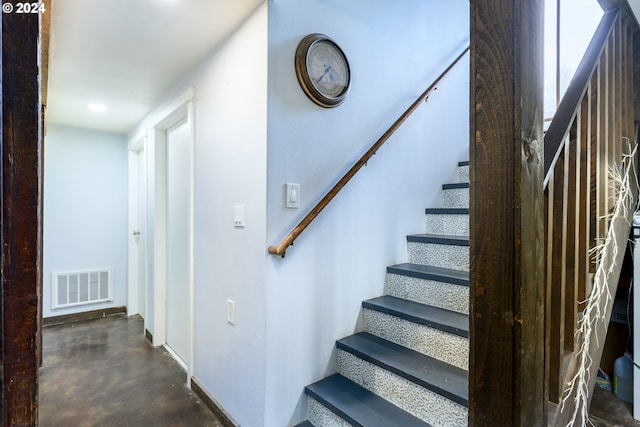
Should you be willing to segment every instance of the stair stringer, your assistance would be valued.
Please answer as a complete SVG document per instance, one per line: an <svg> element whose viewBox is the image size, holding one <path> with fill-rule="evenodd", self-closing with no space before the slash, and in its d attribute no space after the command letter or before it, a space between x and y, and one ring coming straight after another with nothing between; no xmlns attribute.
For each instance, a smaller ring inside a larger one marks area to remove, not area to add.
<svg viewBox="0 0 640 427"><path fill-rule="evenodd" d="M378 402L380 398L389 405L389 419L384 420L384 427L413 425L467 426L468 362L468 162L458 164L458 183L443 185L443 209L427 209L426 231L427 240L423 242L424 235L408 236L409 264L388 267L386 279L386 294L394 298L408 301L399 303L419 311L441 313L439 320L430 319L429 315L413 316L400 310L396 312L378 312L364 306L364 332L339 341L337 353L338 373L304 388L308 398L308 418L304 426L382 426L381 421L370 421L374 406L366 406L369 400ZM353 391L338 399L331 395L330 386L324 387L324 382L337 380L349 385ZM373 341L378 347L354 349L340 342L349 342L359 335ZM459 327L460 316L466 316L466 327ZM373 404L379 410L385 405ZM351 396L361 396L359 401ZM420 247L425 242L429 247Z"/></svg>

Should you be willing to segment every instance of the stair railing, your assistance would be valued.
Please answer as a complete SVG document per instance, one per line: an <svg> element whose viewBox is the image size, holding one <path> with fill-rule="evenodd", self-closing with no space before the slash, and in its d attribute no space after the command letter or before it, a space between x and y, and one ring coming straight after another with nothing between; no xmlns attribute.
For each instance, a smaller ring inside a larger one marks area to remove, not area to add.
<svg viewBox="0 0 640 427"><path fill-rule="evenodd" d="M383 134L342 177L308 213L277 246L270 246L267 251L273 255L278 255L284 257L289 246L293 245L295 240L313 221L319 214L356 174L387 141L413 112L419 107L421 103L427 101L431 93L437 89L437 85L444 77L460 60L469 50L468 45L435 80Z"/></svg>
<svg viewBox="0 0 640 427"><path fill-rule="evenodd" d="M603 326L597 326L587 333L576 333L589 314L588 299L598 279L598 263L610 263L604 286L609 295L615 295L630 226L631 210L625 213L625 221L616 221L614 216L620 185L611 172L623 170L634 140L634 117L633 36L638 24L615 10L604 15L545 136L545 181L546 287L545 372L547 376L549 409L549 425L579 424L584 418L595 381L604 343L613 301L599 301L597 307L601 312ZM612 236L620 250L603 258L594 255ZM638 192L634 188L632 199Z"/></svg>

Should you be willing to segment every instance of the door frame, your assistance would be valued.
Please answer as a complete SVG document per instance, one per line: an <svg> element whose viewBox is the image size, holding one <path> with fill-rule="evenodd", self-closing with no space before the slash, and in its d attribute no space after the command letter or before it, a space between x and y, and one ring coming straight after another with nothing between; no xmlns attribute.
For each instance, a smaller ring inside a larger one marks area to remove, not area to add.
<svg viewBox="0 0 640 427"><path fill-rule="evenodd" d="M165 109L149 134L153 141L153 153L146 154L149 161L153 160L154 203L153 207L154 219L154 246L153 264L154 280L153 305L154 319L153 346L166 345L166 304L167 282L167 155L167 131L179 123L185 120L190 129L189 154L189 194L188 257L189 261L188 270L188 312L189 354L186 361L187 367L187 380L189 384L193 372L194 322L193 318L194 272L193 255L194 193L194 157L195 139L194 116L194 101L193 88L189 88Z"/></svg>
<svg viewBox="0 0 640 427"><path fill-rule="evenodd" d="M128 244L127 293L127 314L130 315L140 314L139 287L144 286L144 299L145 315L143 316L145 329L147 326L147 320L146 309L148 306L146 299L148 294L147 287L148 282L146 273L144 283L139 284L139 269L146 269L146 265L145 261L139 259L139 250L136 242L134 233L136 230L147 235L146 221L142 225L145 230L140 230L139 218L141 213L139 211L139 197L146 197L146 193L140 194L139 190L140 186L139 179L139 156L144 155L143 163L147 165L146 149L147 143L147 129L145 128L134 137L128 141L128 159L129 163L128 168L129 175L128 182L128 234L127 238ZM145 208L144 217L148 216L148 207L145 199ZM147 182L148 174L146 174L143 185L148 188Z"/></svg>

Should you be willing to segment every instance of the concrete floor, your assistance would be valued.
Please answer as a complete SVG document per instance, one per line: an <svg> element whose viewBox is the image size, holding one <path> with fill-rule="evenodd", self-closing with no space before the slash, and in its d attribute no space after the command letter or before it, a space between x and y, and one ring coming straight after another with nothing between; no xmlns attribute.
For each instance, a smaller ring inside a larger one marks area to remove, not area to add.
<svg viewBox="0 0 640 427"><path fill-rule="evenodd" d="M138 317L113 316L80 323L47 327L43 330L43 366L40 372L39 423L42 427L121 426L198 426L223 427L220 422L186 385L186 373L164 349L152 347L143 334L143 321Z"/></svg>
<svg viewBox="0 0 640 427"><path fill-rule="evenodd" d="M186 374L173 358L163 348L154 348L143 335L143 321L138 317L113 316L85 322L46 327L43 334L43 366L40 373L39 422L42 427L125 426L173 426L223 427L220 422L186 385ZM590 410L590 421L597 427L640 427L640 423L632 418L632 405L620 400L611 393L596 387Z"/></svg>
<svg viewBox="0 0 640 427"><path fill-rule="evenodd" d="M611 391L607 391L595 386L595 388L589 412L590 420L595 427L640 427L640 422L633 419L633 405L625 402L616 397Z"/></svg>

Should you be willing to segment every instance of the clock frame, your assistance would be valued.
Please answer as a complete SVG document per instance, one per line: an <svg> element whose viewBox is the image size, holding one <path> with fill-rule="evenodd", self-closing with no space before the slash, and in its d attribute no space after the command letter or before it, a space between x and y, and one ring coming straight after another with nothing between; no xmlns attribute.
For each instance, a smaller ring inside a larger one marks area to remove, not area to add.
<svg viewBox="0 0 640 427"><path fill-rule="evenodd" d="M343 103L349 91L351 75L348 60L341 48L330 38L323 34L315 33L304 37L297 46L295 57L295 70L298 81L305 94L316 104L325 108L333 108ZM325 69L320 71L320 78L314 78L314 73L318 73L317 68L322 65ZM335 76L338 80L333 82ZM332 64L327 66L328 62Z"/></svg>

